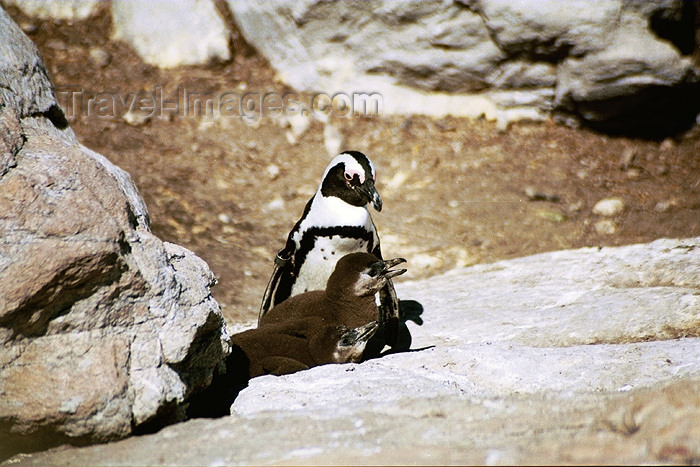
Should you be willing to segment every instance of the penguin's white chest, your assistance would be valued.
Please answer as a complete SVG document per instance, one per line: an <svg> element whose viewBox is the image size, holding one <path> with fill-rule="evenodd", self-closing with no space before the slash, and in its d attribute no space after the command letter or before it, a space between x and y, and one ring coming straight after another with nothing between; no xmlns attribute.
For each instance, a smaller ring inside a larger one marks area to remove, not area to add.
<svg viewBox="0 0 700 467"><path fill-rule="evenodd" d="M313 290L323 290L326 288L327 280L335 268L336 264L340 258L350 253L357 252L368 252L368 241L361 239L344 237L337 235L329 237L317 237L312 248L307 255L305 260L299 271L297 278L293 286L291 296Z"/></svg>

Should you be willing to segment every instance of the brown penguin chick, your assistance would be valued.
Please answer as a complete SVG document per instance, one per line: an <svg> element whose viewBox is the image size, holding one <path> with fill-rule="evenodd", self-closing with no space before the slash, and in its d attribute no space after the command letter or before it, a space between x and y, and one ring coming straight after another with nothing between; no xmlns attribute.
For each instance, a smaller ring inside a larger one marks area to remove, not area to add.
<svg viewBox="0 0 700 467"><path fill-rule="evenodd" d="M273 308L263 316L257 329L250 330L231 336L236 349L227 365L239 367L247 365L249 378L265 374L286 374L324 364L361 361L368 341L378 330L379 309L374 296L391 278L404 273L406 269L392 270L393 266L405 262L402 258L383 261L368 253L360 252L347 255L339 260L327 283L326 290L306 292L292 297Z"/></svg>
<svg viewBox="0 0 700 467"><path fill-rule="evenodd" d="M392 270L391 268L406 261L402 258L381 260L369 253L357 252L341 257L329 278L324 291L312 291L291 297L273 308L261 318L260 327L312 317L319 317L327 322L343 326L349 329L357 328L377 319L381 319L375 296L391 278L404 273L406 269Z"/></svg>
<svg viewBox="0 0 700 467"><path fill-rule="evenodd" d="M247 379L267 374L282 375L329 363L344 363L361 361L367 341L374 335L379 326L377 321L373 321L357 328L351 329L335 324L329 324L321 317L308 317L264 326L231 336L235 351L227 362L228 366L234 365L239 369L247 364Z"/></svg>

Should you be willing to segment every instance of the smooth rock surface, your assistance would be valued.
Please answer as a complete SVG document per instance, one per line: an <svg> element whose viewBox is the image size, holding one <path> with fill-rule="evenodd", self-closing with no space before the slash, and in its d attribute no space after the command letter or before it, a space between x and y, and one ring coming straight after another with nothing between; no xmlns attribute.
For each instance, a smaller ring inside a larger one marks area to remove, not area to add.
<svg viewBox="0 0 700 467"><path fill-rule="evenodd" d="M267 376L253 379L232 405L232 416L214 420L193 420L164 429L156 434L88 448L57 450L12 459L20 465L67 464L382 464L623 463L696 462L700 453L700 434L697 423L700 405L700 237L613 248L561 251L462 269L422 281L397 283L401 298L418 300L424 307L422 327L411 326L414 351L391 355L359 364L329 365L281 377Z"/></svg>
<svg viewBox="0 0 700 467"><path fill-rule="evenodd" d="M163 68L169 68L186 65L206 64L214 60L227 61L231 56L229 45L230 32L222 19L217 12L214 2L209 0L117 0L111 3L113 24L113 39L124 41L131 45L145 62Z"/></svg>
<svg viewBox="0 0 700 467"><path fill-rule="evenodd" d="M57 20L82 20L94 15L97 11L101 0L63 0L57 1L35 0L6 0L2 3L15 6L21 9L26 14L41 19L46 20L50 19Z"/></svg>
<svg viewBox="0 0 700 467"><path fill-rule="evenodd" d="M102 156L78 144L58 106L45 68L34 46L0 8L0 282L0 460L15 453L43 449L63 443L84 444L114 439L183 419L188 398L207 385L231 346L220 309L209 292L215 278L205 263L188 250L159 240L150 232L147 209L129 175Z"/></svg>

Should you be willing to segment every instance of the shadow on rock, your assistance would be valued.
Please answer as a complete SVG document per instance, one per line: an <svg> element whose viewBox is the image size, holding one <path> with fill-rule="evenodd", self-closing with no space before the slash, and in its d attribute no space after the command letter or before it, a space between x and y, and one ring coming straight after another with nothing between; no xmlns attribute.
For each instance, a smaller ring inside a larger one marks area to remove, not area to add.
<svg viewBox="0 0 700 467"><path fill-rule="evenodd" d="M399 300L399 306L401 319L399 325L396 345L389 350L382 352L385 346L386 339L385 338L384 331L381 327L367 344L364 355L366 360L380 357L384 355L410 351L412 340L410 332L406 323L411 321L418 325L424 324L421 316L424 310L422 304L414 300Z"/></svg>
<svg viewBox="0 0 700 467"><path fill-rule="evenodd" d="M225 367L215 375L209 387L191 398L186 412L188 418L215 418L229 415L231 406L241 390L248 386L248 382L251 378L251 361L243 348L233 343L232 353L225 360ZM364 354L364 360L378 358L386 354L412 351L410 348L412 340L410 332L406 324L407 321L412 321L418 325L422 325L423 306L419 302L412 300L401 300L399 304L402 318L399 327L397 344L389 350L382 353L385 343L384 331L380 328L368 342Z"/></svg>
<svg viewBox="0 0 700 467"><path fill-rule="evenodd" d="M229 415L231 406L241 390L247 387L250 378L249 374L250 362L247 355L240 346L232 344L232 353L225 359L222 371L215 374L209 387L192 398L186 412L189 418L216 418Z"/></svg>

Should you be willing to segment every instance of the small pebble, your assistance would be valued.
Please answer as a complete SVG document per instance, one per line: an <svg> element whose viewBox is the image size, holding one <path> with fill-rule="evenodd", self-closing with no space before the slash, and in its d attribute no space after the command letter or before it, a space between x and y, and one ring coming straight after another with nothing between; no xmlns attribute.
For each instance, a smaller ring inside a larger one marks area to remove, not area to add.
<svg viewBox="0 0 700 467"><path fill-rule="evenodd" d="M296 145L298 141L298 140L291 131L287 130L284 134L287 141L290 145Z"/></svg>
<svg viewBox="0 0 700 467"><path fill-rule="evenodd" d="M584 205L584 204L583 200L576 200L568 205L568 210L570 213L579 212L581 211Z"/></svg>
<svg viewBox="0 0 700 467"><path fill-rule="evenodd" d="M669 167L665 165L659 165L654 168L654 173L659 176L668 174L669 170Z"/></svg>
<svg viewBox="0 0 700 467"><path fill-rule="evenodd" d="M269 178L272 180L276 179L279 176L280 172L280 168L275 164L271 164L266 167L266 171Z"/></svg>
<svg viewBox="0 0 700 467"><path fill-rule="evenodd" d="M529 186L524 189L525 196L526 195L530 201L543 201L558 202L561 198L557 195L541 190L536 189Z"/></svg>
<svg viewBox="0 0 700 467"><path fill-rule="evenodd" d="M537 215L542 218L551 222L556 223L560 223L566 220L566 216L557 210L541 209L537 211Z"/></svg>
<svg viewBox="0 0 700 467"><path fill-rule="evenodd" d="M107 66L111 59L111 55L104 48L98 47L91 47L89 51L89 59L91 63L95 66L99 68L103 68Z"/></svg>
<svg viewBox="0 0 700 467"><path fill-rule="evenodd" d="M630 180L634 180L639 178L641 174L640 170L636 168L630 168L625 172L625 176Z"/></svg>
<svg viewBox="0 0 700 467"><path fill-rule="evenodd" d="M63 41L56 39L52 39L46 42L46 47L55 50L63 51L67 50L67 46L66 45Z"/></svg>
<svg viewBox="0 0 700 467"><path fill-rule="evenodd" d="M596 222L594 226L597 233L603 235L608 235L616 233L617 229L615 222L609 219L601 219Z"/></svg>
<svg viewBox="0 0 700 467"><path fill-rule="evenodd" d="M30 22L26 21L28 22L22 22L20 23L20 27L24 33L30 35L36 33L38 30L38 26L36 23Z"/></svg>
<svg viewBox="0 0 700 467"><path fill-rule="evenodd" d="M289 126L291 133L297 141L309 128L311 124L311 118L306 115L302 113L296 113L287 117L287 122Z"/></svg>
<svg viewBox="0 0 700 467"><path fill-rule="evenodd" d="M218 219L221 223L226 224L230 223L230 217L224 213L222 213L218 215Z"/></svg>
<svg viewBox="0 0 700 467"><path fill-rule="evenodd" d="M670 138L665 138L660 144L659 149L664 152L669 150L673 148L675 145L674 141Z"/></svg>
<svg viewBox="0 0 700 467"><path fill-rule="evenodd" d="M285 208L285 204L284 200L280 197L278 197L270 201L267 205L267 209L270 210L282 210Z"/></svg>
<svg viewBox="0 0 700 467"><path fill-rule="evenodd" d="M677 205L677 201L674 199L671 200L661 201L656 204L654 208L655 211L658 212L662 213L667 212Z"/></svg>
<svg viewBox="0 0 700 467"><path fill-rule="evenodd" d="M151 116L142 114L142 113L137 112L131 111L126 112L122 117L123 119L128 125L137 127L145 124L151 120Z"/></svg>
<svg viewBox="0 0 700 467"><path fill-rule="evenodd" d="M615 216L623 212L625 208L624 202L621 198L617 197L603 199L594 205L592 212L596 215L610 217Z"/></svg>
<svg viewBox="0 0 700 467"><path fill-rule="evenodd" d="M620 160L620 169L624 170L628 169L632 164L636 156L636 149L628 147L623 150Z"/></svg>

